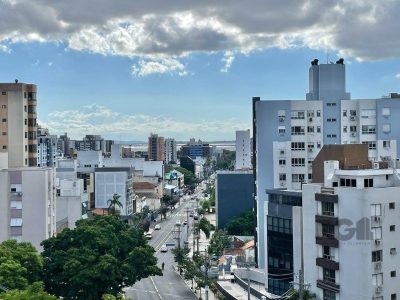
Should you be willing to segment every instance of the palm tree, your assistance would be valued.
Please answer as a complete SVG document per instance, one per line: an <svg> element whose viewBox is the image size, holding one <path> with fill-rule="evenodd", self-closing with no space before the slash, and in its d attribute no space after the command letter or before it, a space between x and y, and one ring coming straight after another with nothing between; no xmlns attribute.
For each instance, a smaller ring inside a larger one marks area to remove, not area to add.
<svg viewBox="0 0 400 300"><path fill-rule="evenodd" d="M112 215L115 215L116 213L116 206L120 206L118 207L123 208L123 204L119 201L120 195L114 193L113 198L108 200L107 203L109 205L108 209L109 213L111 208L112 210Z"/></svg>

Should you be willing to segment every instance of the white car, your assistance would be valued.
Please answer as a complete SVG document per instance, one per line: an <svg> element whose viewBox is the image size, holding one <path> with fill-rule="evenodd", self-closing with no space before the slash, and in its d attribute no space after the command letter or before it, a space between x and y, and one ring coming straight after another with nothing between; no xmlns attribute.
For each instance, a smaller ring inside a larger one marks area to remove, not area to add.
<svg viewBox="0 0 400 300"><path fill-rule="evenodd" d="M165 244L160 248L160 252L168 252L168 249L166 245Z"/></svg>
<svg viewBox="0 0 400 300"><path fill-rule="evenodd" d="M154 228L156 230L160 230L161 229L161 225L160 224L156 224Z"/></svg>

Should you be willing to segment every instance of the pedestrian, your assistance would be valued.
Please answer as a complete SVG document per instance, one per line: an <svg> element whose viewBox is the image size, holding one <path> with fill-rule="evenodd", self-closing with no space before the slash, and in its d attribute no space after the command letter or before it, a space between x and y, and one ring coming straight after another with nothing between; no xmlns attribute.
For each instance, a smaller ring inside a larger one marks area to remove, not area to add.
<svg viewBox="0 0 400 300"><path fill-rule="evenodd" d="M165 266L164 262L162 262L162 272L164 270L164 266Z"/></svg>

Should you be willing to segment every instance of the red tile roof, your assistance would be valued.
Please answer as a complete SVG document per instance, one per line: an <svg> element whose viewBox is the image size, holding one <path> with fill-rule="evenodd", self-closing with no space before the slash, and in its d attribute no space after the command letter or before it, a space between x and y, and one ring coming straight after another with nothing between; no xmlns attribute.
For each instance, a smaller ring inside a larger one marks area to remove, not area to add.
<svg viewBox="0 0 400 300"><path fill-rule="evenodd" d="M152 189L156 188L157 186L151 183L147 182L134 182L133 185L134 190Z"/></svg>

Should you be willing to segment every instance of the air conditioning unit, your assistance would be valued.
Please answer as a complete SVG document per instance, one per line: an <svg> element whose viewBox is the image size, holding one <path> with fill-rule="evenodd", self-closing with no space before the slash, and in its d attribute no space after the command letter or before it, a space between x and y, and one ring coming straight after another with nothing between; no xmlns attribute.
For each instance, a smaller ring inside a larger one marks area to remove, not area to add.
<svg viewBox="0 0 400 300"><path fill-rule="evenodd" d="M379 239L375 239L375 245L380 245L381 244L381 240Z"/></svg>
<svg viewBox="0 0 400 300"><path fill-rule="evenodd" d="M381 270L382 267L381 262L379 262L375 263L375 267L374 265L375 269L376 270Z"/></svg>
<svg viewBox="0 0 400 300"><path fill-rule="evenodd" d="M283 117L279 117L279 122L284 122L285 120L285 118Z"/></svg>
<svg viewBox="0 0 400 300"><path fill-rule="evenodd" d="M356 116L350 116L350 120L353 121L357 120L356 119Z"/></svg>
<svg viewBox="0 0 400 300"><path fill-rule="evenodd" d="M280 155L284 155L285 153L285 151L284 150L280 150Z"/></svg>
<svg viewBox="0 0 400 300"><path fill-rule="evenodd" d="M351 135L351 137L356 137L356 133L354 132L352 132Z"/></svg>
<svg viewBox="0 0 400 300"><path fill-rule="evenodd" d="M309 152L313 152L314 149L312 148L308 148L308 149Z"/></svg>
<svg viewBox="0 0 400 300"><path fill-rule="evenodd" d="M22 196L22 192L17 192L18 197L19 196Z"/></svg>
<svg viewBox="0 0 400 300"><path fill-rule="evenodd" d="M381 216L374 216L374 221L376 222L380 222L381 220Z"/></svg>
<svg viewBox="0 0 400 300"><path fill-rule="evenodd" d="M284 182L280 182L280 186L284 186Z"/></svg>
<svg viewBox="0 0 400 300"><path fill-rule="evenodd" d="M393 255L397 254L397 252L395 248L391 248L393 249L390 249L390 254Z"/></svg>
<svg viewBox="0 0 400 300"><path fill-rule="evenodd" d="M373 169L379 169L379 163L373 163Z"/></svg>
<svg viewBox="0 0 400 300"><path fill-rule="evenodd" d="M377 286L375 289L375 293L379 294L382 293L383 289L383 287L381 286Z"/></svg>
<svg viewBox="0 0 400 300"><path fill-rule="evenodd" d="M313 120L313 118L311 116L309 119L309 122L312 122Z"/></svg>

